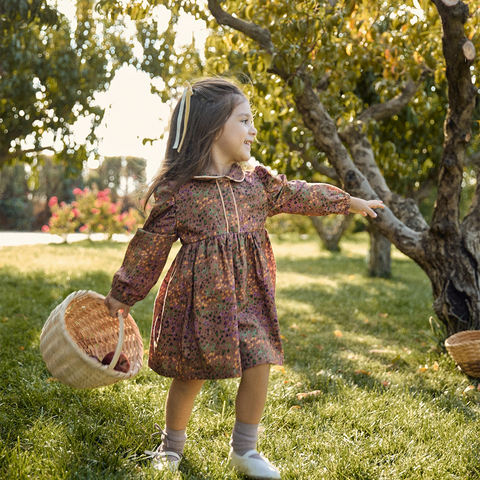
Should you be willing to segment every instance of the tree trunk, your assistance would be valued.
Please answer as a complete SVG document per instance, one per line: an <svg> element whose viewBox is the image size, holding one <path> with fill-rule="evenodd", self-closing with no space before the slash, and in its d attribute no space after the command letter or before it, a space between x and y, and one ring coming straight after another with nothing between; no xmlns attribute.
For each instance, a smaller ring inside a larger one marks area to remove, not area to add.
<svg viewBox="0 0 480 480"><path fill-rule="evenodd" d="M371 225L368 229L370 237L369 264L369 273L371 277L386 278L391 278L391 243L375 226Z"/></svg>
<svg viewBox="0 0 480 480"><path fill-rule="evenodd" d="M330 251L340 251L339 243L341 238L349 227L353 220L353 215L345 215L347 216L338 215L332 228L325 225L323 217L309 217L319 237L324 248Z"/></svg>

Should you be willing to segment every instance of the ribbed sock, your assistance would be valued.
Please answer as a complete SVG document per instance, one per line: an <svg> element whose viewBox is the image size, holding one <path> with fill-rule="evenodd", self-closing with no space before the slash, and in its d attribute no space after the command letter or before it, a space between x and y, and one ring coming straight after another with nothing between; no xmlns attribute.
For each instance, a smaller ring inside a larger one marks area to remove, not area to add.
<svg viewBox="0 0 480 480"><path fill-rule="evenodd" d="M242 456L248 451L256 448L257 439L258 435L258 424L253 425L240 422L241 421L236 420L232 434L232 438L230 444L236 454ZM253 458L257 458L257 454L251 457ZM262 459L259 454L257 459Z"/></svg>
<svg viewBox="0 0 480 480"><path fill-rule="evenodd" d="M166 427L161 437L162 443L159 448L159 451L162 452L168 451L178 453L176 454L182 455L187 438L186 429L180 430L173 430Z"/></svg>

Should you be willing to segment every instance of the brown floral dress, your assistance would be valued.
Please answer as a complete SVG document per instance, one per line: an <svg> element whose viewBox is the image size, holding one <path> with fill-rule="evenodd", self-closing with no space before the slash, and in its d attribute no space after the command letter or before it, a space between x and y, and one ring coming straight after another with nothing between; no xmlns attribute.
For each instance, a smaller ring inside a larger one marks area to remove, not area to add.
<svg viewBox="0 0 480 480"><path fill-rule="evenodd" d="M122 266L114 277L111 296L130 306L144 298L157 281L165 264L172 245L179 238L182 246L162 284L155 302L149 357L149 366L160 375L182 379L218 379L242 376L242 370L266 363L283 364L283 353L275 304L275 260L265 226L266 218L283 212L307 215L347 214L350 206L350 195L333 186L322 184L309 184L303 181L287 181L284 175L274 176L262 165L249 172L245 172L235 163L227 176L204 175L194 178L178 190L166 203L154 207L143 229L139 229L129 246Z"/></svg>

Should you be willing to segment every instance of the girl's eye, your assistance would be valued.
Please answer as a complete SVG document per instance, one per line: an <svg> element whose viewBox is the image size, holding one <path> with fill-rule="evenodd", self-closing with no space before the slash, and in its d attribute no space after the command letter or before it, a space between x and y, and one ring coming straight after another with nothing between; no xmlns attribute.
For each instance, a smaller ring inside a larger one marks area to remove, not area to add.
<svg viewBox="0 0 480 480"><path fill-rule="evenodd" d="M249 120L245 119L241 121L243 122L241 123L245 123L245 125L248 121Z"/></svg>

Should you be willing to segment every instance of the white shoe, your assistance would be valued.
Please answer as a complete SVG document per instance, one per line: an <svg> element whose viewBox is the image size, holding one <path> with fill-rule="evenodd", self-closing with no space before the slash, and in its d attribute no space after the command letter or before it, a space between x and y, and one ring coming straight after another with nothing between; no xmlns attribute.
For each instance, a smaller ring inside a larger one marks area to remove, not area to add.
<svg viewBox="0 0 480 480"><path fill-rule="evenodd" d="M239 473L241 473L255 479L281 479L279 470L270 463L269 460L255 450L249 450L242 456L236 454L231 448L229 456L229 467L236 470ZM254 455L260 455L263 459L255 458L250 458Z"/></svg>
<svg viewBox="0 0 480 480"><path fill-rule="evenodd" d="M163 452L157 451L145 451L145 454L152 456L152 465L154 469L159 470L165 470L169 469L170 471L174 472L178 471L182 456L174 452L167 451Z"/></svg>

